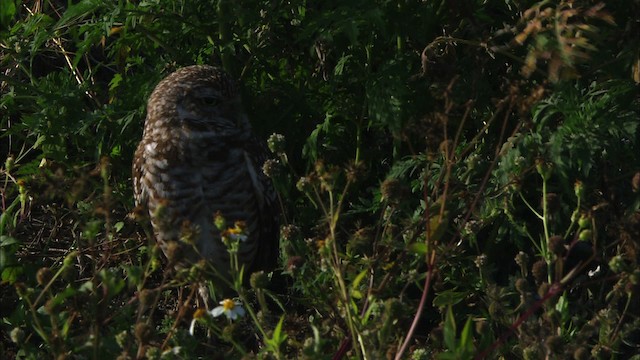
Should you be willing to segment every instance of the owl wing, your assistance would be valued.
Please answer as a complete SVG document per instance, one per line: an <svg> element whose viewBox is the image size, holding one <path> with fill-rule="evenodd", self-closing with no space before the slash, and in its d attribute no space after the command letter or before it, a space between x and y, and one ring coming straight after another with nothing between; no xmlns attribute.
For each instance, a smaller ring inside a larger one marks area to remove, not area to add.
<svg viewBox="0 0 640 360"><path fill-rule="evenodd" d="M142 140L138 146L136 150L134 155L134 159L132 167L132 172L135 206L147 206L148 198L148 190L144 184L142 180L144 175L144 145Z"/></svg>
<svg viewBox="0 0 640 360"><path fill-rule="evenodd" d="M265 145L255 136L245 147L245 156L246 164L252 183L255 196L259 205L260 231L256 256L251 267L251 272L259 270L271 271L277 267L279 255L279 227L280 213L277 195L270 179L262 172L262 166L264 162L268 157L268 151Z"/></svg>

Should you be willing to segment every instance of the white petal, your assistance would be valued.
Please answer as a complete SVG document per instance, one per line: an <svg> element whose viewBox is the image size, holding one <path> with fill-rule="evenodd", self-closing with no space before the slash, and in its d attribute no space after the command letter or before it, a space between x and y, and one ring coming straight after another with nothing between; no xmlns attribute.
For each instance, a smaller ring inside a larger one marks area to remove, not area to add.
<svg viewBox="0 0 640 360"><path fill-rule="evenodd" d="M219 306L211 310L211 314L213 317L217 317L225 313L225 311L223 306Z"/></svg>
<svg viewBox="0 0 640 360"><path fill-rule="evenodd" d="M195 329L196 319L193 319L190 325L189 332L192 337L194 334Z"/></svg>

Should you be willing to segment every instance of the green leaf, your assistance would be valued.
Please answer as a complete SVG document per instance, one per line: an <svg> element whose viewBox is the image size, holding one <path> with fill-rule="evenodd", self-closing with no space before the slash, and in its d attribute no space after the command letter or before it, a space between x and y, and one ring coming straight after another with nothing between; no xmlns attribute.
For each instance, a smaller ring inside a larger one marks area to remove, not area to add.
<svg viewBox="0 0 640 360"><path fill-rule="evenodd" d="M0 238L0 247L3 247L15 244L20 244L21 242L15 238L5 235L1 235Z"/></svg>
<svg viewBox="0 0 640 360"><path fill-rule="evenodd" d="M122 230L124 226L124 222L120 221L121 222L116 222L114 225L114 229L117 233L121 231Z"/></svg>
<svg viewBox="0 0 640 360"><path fill-rule="evenodd" d="M105 2L101 0L83 0L76 4L69 6L55 26L55 30L58 30L64 27L72 25L82 19L90 15L94 12L98 10L105 5Z"/></svg>
<svg viewBox="0 0 640 360"><path fill-rule="evenodd" d="M426 243L422 242L416 242L409 245L409 250L414 253L421 255L425 255L428 251L428 247Z"/></svg>
<svg viewBox="0 0 640 360"><path fill-rule="evenodd" d="M24 269L20 266L11 266L13 267L8 267L2 270L1 278L2 282L6 282L10 284L14 284L17 280L19 276L23 273Z"/></svg>
<svg viewBox="0 0 640 360"><path fill-rule="evenodd" d="M15 15L16 11L16 5L14 0L0 0L1 5L0 8L0 30L7 28Z"/></svg>
<svg viewBox="0 0 640 360"><path fill-rule="evenodd" d="M472 324L471 318L469 317L466 322L461 333L459 348L464 354L470 354L473 350Z"/></svg>
<svg viewBox="0 0 640 360"><path fill-rule="evenodd" d="M455 351L456 347L456 335L457 331L456 327L455 318L453 314L452 306L449 306L446 313L444 326L443 331L444 343L447 348L452 351Z"/></svg>
<svg viewBox="0 0 640 360"><path fill-rule="evenodd" d="M436 295L433 301L433 305L437 307L442 307L454 305L460 302L466 298L467 294L466 292L459 292L451 290L447 290L449 291L444 291Z"/></svg>

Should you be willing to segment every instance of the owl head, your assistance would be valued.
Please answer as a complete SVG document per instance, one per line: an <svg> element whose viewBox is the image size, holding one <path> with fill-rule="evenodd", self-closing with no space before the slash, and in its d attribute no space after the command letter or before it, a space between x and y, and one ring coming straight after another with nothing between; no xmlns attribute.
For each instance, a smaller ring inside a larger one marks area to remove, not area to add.
<svg viewBox="0 0 640 360"><path fill-rule="evenodd" d="M230 76L220 68L206 65L195 65L179 69L167 77L158 84L150 97L147 111L148 119L171 119L169 126L174 129L180 129L188 136L202 134L209 138L229 138L241 136L250 132L250 124L242 108L239 93L236 84Z"/></svg>

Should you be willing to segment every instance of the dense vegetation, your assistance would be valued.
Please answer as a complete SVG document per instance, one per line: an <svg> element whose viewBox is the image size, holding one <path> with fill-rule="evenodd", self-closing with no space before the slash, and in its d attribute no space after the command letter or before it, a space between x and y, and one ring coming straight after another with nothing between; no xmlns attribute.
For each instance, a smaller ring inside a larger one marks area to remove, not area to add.
<svg viewBox="0 0 640 360"><path fill-rule="evenodd" d="M640 1L601 2L584 0L390 1L272 1L64 0L32 1L2 0L0 12L0 139L2 214L0 220L0 358L259 358L566 359L639 359L640 347L640 31ZM273 274L253 274L249 288L237 287L237 301L246 311L234 320L208 313L197 302L198 285L208 278L196 267L180 273L167 264L151 237L148 224L133 209L130 167L133 151L141 136L147 97L159 80L175 69L190 64L219 64L241 81L244 104L257 132L268 142L274 156L263 169L274 181L283 206L280 268Z"/></svg>

